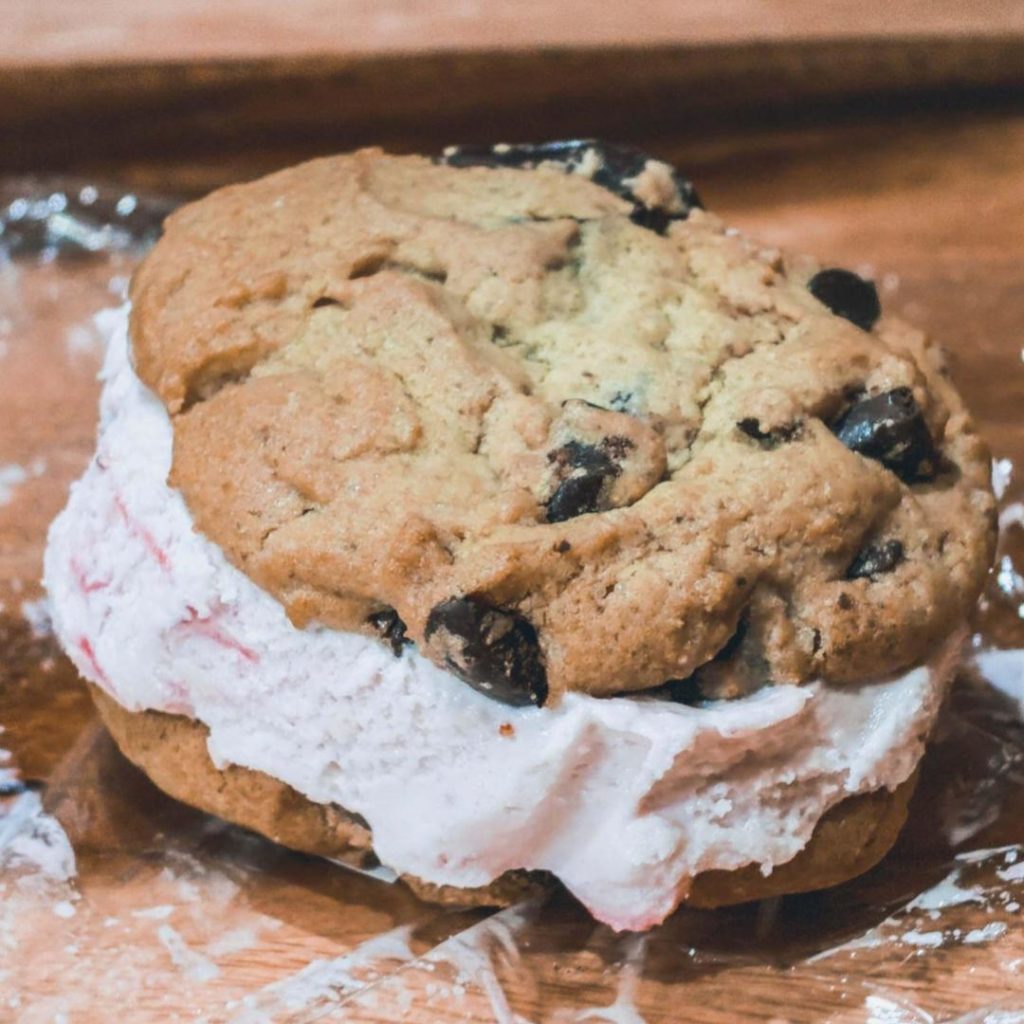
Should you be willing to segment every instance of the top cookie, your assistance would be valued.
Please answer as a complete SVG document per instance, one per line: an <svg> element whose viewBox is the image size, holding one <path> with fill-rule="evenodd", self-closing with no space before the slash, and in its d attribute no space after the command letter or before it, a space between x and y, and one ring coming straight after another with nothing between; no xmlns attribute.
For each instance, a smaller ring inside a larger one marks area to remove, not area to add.
<svg viewBox="0 0 1024 1024"><path fill-rule="evenodd" d="M172 413L176 443L172 476L199 526L237 566L282 601L293 621L380 633L398 649L405 639L476 687L511 703L542 703L569 689L606 695L672 684L671 693L733 695L764 683L873 677L919 661L969 614L990 561L994 534L988 458L936 351L917 330L879 314L874 288L846 271L827 270L751 245L696 206L693 190L665 165L613 148L577 144L546 150L450 151L447 165L370 150L311 162L210 196L178 211L133 280L131 329L137 371Z"/></svg>

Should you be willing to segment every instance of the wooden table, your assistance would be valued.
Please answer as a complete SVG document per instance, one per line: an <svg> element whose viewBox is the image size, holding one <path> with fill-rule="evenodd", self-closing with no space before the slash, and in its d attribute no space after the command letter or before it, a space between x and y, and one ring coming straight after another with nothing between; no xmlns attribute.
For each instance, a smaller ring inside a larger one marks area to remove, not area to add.
<svg viewBox="0 0 1024 1024"><path fill-rule="evenodd" d="M1024 7L1017 3L814 4L807 2L652 4L641 19L619 4L372 3L276 5L183 4L46 1L0 4L5 32L0 41L0 172L67 173L185 194L315 153L370 141L434 149L454 138L600 134L636 140L688 170L709 205L753 235L877 275L885 307L921 322L954 351L954 372L998 457L1024 458L1024 176ZM132 256L100 261L23 265L0 272L0 465L26 468L0 512L0 722L20 778L39 780L45 811L56 816L77 850L78 876L69 882L0 860L0 943L13 950L0 965L0 1020L176 1020L653 1022L945 1020L1006 999L1006 1013L1024 1010L1023 890L1010 859L1024 839L1018 767L1024 736L1008 705L980 688L964 687L900 848L879 870L830 894L716 914L682 913L642 943L598 929L566 898L500 915L439 913L402 890L264 843L166 800L116 755L46 629L31 630L44 530L90 452L97 352L87 314L110 300L110 278L130 271ZM993 581L981 621L988 643L1024 648L1019 601ZM936 818L1002 808L953 860ZM1024 565L1020 529L1010 526L1002 544L1010 569ZM1013 478L1003 504L1020 502L1024 488ZM919 909L900 910L914 894L931 891Z"/></svg>
<svg viewBox="0 0 1024 1024"><path fill-rule="evenodd" d="M1024 88L1024 7L1014 0L821 3L816 0L658 0L641 6L606 2L373 0L301 0L296 4L215 0L39 0L5 0L0 5L0 130L0 170L81 169L115 165L140 179L197 189L305 154L334 151L372 142L412 150L452 139L555 137L604 133L626 139L701 140L747 125L763 128L912 111L1002 107Z"/></svg>
<svg viewBox="0 0 1024 1024"><path fill-rule="evenodd" d="M426 0L305 0L286 6L272 0L213 0L79 0L73 5L57 0L27 4L18 0L0 2L4 32L0 42L0 61L7 64L222 59L339 54L528 49L547 47L740 44L755 41L788 42L799 39L930 37L955 40L1014 35L1024 31L1024 9L1013 0L987 0L966 4L957 0L915 0L899 3L869 0L823 4L814 0L693 0L653 0L640 10L627 4L533 0L451 0L439 3Z"/></svg>

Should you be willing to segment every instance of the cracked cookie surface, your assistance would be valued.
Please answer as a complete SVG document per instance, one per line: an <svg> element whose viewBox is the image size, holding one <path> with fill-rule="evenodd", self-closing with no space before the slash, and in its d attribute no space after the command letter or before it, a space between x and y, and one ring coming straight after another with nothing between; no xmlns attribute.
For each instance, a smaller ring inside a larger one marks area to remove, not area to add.
<svg viewBox="0 0 1024 1024"><path fill-rule="evenodd" d="M176 436L172 483L181 490L198 525L244 572L282 601L293 621L368 632L400 648L406 639L487 693L494 671L519 674L520 689L497 686L499 699L536 704L570 690L611 695L693 677L706 695L735 695L762 683L874 677L919 661L969 614L991 559L993 530L988 457L935 349L919 332L892 318L871 319L871 299L845 281L822 277L818 266L751 245L699 208L663 218L637 217L637 204L583 175L544 162L533 168L444 165L369 150L310 163L218 192L177 212L133 281L131 330L137 371L171 412ZM662 164L631 193L657 195Z"/></svg>

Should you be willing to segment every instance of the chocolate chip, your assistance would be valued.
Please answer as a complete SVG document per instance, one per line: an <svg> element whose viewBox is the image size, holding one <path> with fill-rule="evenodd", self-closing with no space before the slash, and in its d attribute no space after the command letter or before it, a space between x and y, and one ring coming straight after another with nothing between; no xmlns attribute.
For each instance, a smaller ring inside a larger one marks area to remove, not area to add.
<svg viewBox="0 0 1024 1024"><path fill-rule="evenodd" d="M390 646L395 656L400 657L403 652L404 646L413 642L406 636L406 625L394 608L388 608L372 614L366 619L380 634L382 640Z"/></svg>
<svg viewBox="0 0 1024 1024"><path fill-rule="evenodd" d="M424 638L442 655L445 665L456 675L475 689L501 702L516 706L544 705L548 691L545 667L536 631L529 621L516 613L497 608L476 597L458 597L443 601L432 609L427 620Z"/></svg>
<svg viewBox="0 0 1024 1024"><path fill-rule="evenodd" d="M600 164L590 177L594 183L635 204L629 218L641 226L663 235L671 221L685 219L693 208L702 208L702 204L691 182L673 168L671 176L682 210L669 211L659 207L649 207L638 198L627 183L641 174L651 157L639 150L594 139L579 139L495 146L473 144L448 147L441 158L441 162L454 167L480 166L531 169L544 162L561 164L567 172L574 172L584 165L590 152L599 157Z"/></svg>
<svg viewBox="0 0 1024 1024"><path fill-rule="evenodd" d="M635 444L631 439L620 435L613 435L603 439L601 443L601 450L617 462L620 462L627 457L630 452L635 449Z"/></svg>
<svg viewBox="0 0 1024 1024"><path fill-rule="evenodd" d="M546 504L548 522L553 523L563 522L581 515L602 511L601 495L605 482L605 477L600 474L572 476L560 484Z"/></svg>
<svg viewBox="0 0 1024 1024"><path fill-rule="evenodd" d="M549 460L565 464L574 469L579 469L589 472L598 472L608 475L617 475L620 471L614 460L616 454L620 455L631 446L631 441L622 437L604 439L597 445L591 445L575 440L570 441L560 448L549 454Z"/></svg>
<svg viewBox="0 0 1024 1024"><path fill-rule="evenodd" d="M573 440L548 454L549 461L556 463L564 477L546 503L548 523L562 522L580 515L604 510L605 504L603 500L606 484L622 472L618 462L632 446L632 442L623 437L605 438L598 446Z"/></svg>
<svg viewBox="0 0 1024 1024"><path fill-rule="evenodd" d="M589 140L557 140L542 143L505 145L461 144L446 148L440 160L444 164L456 167L471 167L475 166L531 169L541 162L548 161L564 164L568 170L579 165L592 144Z"/></svg>
<svg viewBox="0 0 1024 1024"><path fill-rule="evenodd" d="M850 407L833 426L834 433L846 447L866 457L876 459L907 483L931 479L938 470L940 459L922 414L909 388L902 387L861 400Z"/></svg>
<svg viewBox="0 0 1024 1024"><path fill-rule="evenodd" d="M904 558L904 546L899 540L892 539L876 544L869 544L860 551L845 573L846 579L870 578L892 571Z"/></svg>
<svg viewBox="0 0 1024 1024"><path fill-rule="evenodd" d="M851 610L854 606L855 603L850 595L845 592L840 592L838 599L838 605L841 610Z"/></svg>
<svg viewBox="0 0 1024 1024"><path fill-rule="evenodd" d="M864 330L870 331L882 312L875 285L852 272L841 268L828 268L820 271L809 280L808 287L812 294L835 314L848 320Z"/></svg>
<svg viewBox="0 0 1024 1024"><path fill-rule="evenodd" d="M649 207L641 203L637 203L629 215L630 221L639 226L652 231L660 235L665 235L671 223L687 218L689 211L671 213L660 207Z"/></svg>
<svg viewBox="0 0 1024 1024"><path fill-rule="evenodd" d="M737 426L739 430L747 436L756 441L764 448L770 450L777 448L781 444L793 440L799 436L802 431L803 421L798 421L765 431L761 429L760 420L748 417L738 421Z"/></svg>

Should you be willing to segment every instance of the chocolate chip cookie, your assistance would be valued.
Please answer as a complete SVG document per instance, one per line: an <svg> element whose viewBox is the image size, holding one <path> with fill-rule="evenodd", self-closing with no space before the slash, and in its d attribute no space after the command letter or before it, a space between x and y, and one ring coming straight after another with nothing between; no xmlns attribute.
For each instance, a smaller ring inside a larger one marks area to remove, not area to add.
<svg viewBox="0 0 1024 1024"><path fill-rule="evenodd" d="M293 622L373 633L400 652L407 641L481 691L511 704L544 704L571 690L603 695L651 689L700 697L739 695L766 683L873 678L919 662L969 614L991 560L994 532L988 456L952 384L941 354L920 332L882 313L875 286L847 270L820 267L747 241L702 209L692 186L668 165L617 147L575 141L537 146L456 147L437 159L391 156L375 149L316 161L218 192L177 212L133 281L131 330L137 371L172 414L175 436L173 476L199 528L243 571L282 602Z"/></svg>

